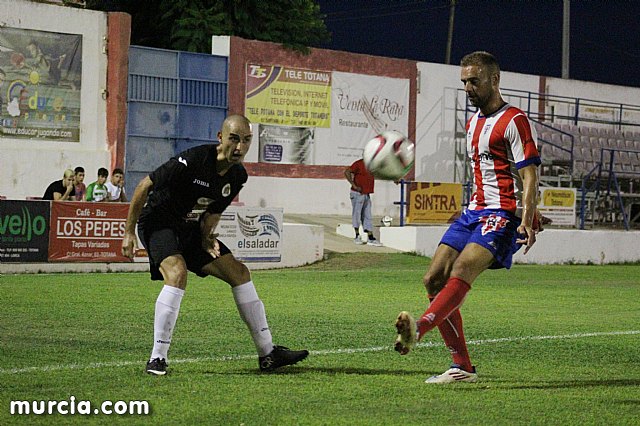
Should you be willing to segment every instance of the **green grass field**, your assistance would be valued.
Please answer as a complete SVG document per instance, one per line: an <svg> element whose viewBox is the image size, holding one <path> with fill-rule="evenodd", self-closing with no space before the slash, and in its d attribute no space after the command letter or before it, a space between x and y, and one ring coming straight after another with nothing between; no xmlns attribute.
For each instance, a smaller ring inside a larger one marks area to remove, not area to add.
<svg viewBox="0 0 640 426"><path fill-rule="evenodd" d="M395 317L401 309L420 314L426 306L421 280L429 259L401 254L359 254L336 255L321 263L303 268L253 272L253 279L264 302L275 343L312 352L307 361L272 374L259 374L253 343L236 310L231 292L224 283L191 275L170 352L170 374L161 378L142 373L152 345L153 308L162 283L150 282L146 274L72 274L0 276L0 424L68 424L83 423L252 425L326 424L432 424L640 424L640 266L516 266L510 271L486 271L476 282L462 309L472 357L480 377L476 384L426 385L424 379L447 369L451 359L436 330L428 334L419 348L403 358L392 350ZM148 400L150 415L48 415L10 416L10 400L70 400L71 396L98 405L105 401Z"/></svg>

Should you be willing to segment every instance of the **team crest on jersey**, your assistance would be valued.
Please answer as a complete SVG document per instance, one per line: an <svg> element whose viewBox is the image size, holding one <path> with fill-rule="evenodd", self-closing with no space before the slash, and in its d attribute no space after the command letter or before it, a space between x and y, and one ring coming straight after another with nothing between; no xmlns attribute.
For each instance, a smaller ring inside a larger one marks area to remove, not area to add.
<svg viewBox="0 0 640 426"><path fill-rule="evenodd" d="M484 216L480 218L480 222L483 222L484 224L481 231L482 235L485 235L490 232L498 231L501 229L506 227L510 220L495 214L493 214L489 216Z"/></svg>
<svg viewBox="0 0 640 426"><path fill-rule="evenodd" d="M206 207L214 201L213 199L205 197L199 197L197 201L197 205Z"/></svg>
<svg viewBox="0 0 640 426"><path fill-rule="evenodd" d="M231 187L230 183L227 183L227 184L223 186L221 193L223 197L227 197L230 195L231 191Z"/></svg>

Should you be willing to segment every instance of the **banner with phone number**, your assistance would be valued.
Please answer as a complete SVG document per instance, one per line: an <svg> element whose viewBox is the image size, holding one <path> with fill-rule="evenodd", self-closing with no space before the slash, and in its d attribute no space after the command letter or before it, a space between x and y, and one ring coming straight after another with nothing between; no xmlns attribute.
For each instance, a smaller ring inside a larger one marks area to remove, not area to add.
<svg viewBox="0 0 640 426"><path fill-rule="evenodd" d="M49 261L74 262L131 262L131 260L121 254L122 240L124 236L127 215L129 207L129 203L100 203L53 201L51 205L51 215L49 241Z"/></svg>
<svg viewBox="0 0 640 426"><path fill-rule="evenodd" d="M264 124L304 127L330 127L331 97L331 71L317 71L270 65L247 64L246 84L245 114L252 122Z"/></svg>
<svg viewBox="0 0 640 426"><path fill-rule="evenodd" d="M49 232L50 203L46 201L6 200L0 200L0 262L46 262Z"/></svg>

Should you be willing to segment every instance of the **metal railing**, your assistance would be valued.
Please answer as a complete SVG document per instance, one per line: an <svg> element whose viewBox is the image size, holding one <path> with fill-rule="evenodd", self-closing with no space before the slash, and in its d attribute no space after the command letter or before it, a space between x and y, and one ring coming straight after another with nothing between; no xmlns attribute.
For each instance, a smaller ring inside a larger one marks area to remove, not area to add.
<svg viewBox="0 0 640 426"><path fill-rule="evenodd" d="M600 148L600 157L596 165L582 178L581 193L580 222L580 229L584 229L586 210L587 193L593 192L595 206L598 203L601 189L600 186L603 179L603 175L606 175L607 182L605 199L610 197L613 189L615 198L622 218L625 230L630 230L629 219L626 210L618 178L618 174L629 178L637 176L640 177L640 171L630 170L620 170L616 171L616 165L623 164L616 160L616 154L619 158L621 153L632 153L640 156L640 151L614 148L603 148ZM589 187L588 182L593 178L593 184Z"/></svg>

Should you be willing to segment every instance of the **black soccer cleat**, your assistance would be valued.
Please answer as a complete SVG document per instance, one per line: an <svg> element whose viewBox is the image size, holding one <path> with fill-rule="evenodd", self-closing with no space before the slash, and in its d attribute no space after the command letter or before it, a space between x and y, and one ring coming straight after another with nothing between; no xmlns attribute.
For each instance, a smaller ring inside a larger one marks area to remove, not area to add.
<svg viewBox="0 0 640 426"><path fill-rule="evenodd" d="M167 361L163 358L154 358L147 363L145 371L150 374L159 376L167 374Z"/></svg>
<svg viewBox="0 0 640 426"><path fill-rule="evenodd" d="M286 347L280 346L274 346L272 352L263 357L259 357L259 366L261 371L266 372L274 371L276 369L280 367L295 364L305 359L309 354L308 350L293 351Z"/></svg>

